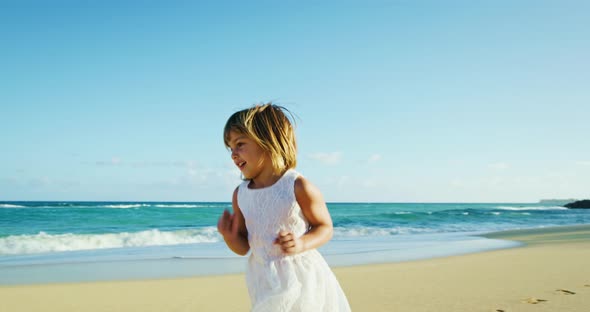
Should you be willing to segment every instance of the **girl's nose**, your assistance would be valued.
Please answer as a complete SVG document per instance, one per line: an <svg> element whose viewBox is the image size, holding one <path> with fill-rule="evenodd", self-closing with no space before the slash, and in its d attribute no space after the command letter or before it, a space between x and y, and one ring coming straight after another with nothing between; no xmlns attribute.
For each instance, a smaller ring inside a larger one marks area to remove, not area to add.
<svg viewBox="0 0 590 312"><path fill-rule="evenodd" d="M231 150L231 157L232 159L236 159L237 157L237 152L236 154L235 150Z"/></svg>

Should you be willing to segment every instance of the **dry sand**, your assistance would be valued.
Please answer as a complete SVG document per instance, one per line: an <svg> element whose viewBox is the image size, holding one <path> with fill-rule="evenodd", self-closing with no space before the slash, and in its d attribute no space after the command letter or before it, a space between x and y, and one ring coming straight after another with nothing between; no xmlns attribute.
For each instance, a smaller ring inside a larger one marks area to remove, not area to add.
<svg viewBox="0 0 590 312"><path fill-rule="evenodd" d="M527 231L515 231L490 235L495 238L514 239L525 242L528 246L496 251L411 262L335 268L334 271L349 299L353 311L443 311L522 311L583 312L590 311L590 225ZM249 311L249 302L243 274L168 280L109 282L15 286L0 286L0 311L14 312L23 311L89 311Z"/></svg>

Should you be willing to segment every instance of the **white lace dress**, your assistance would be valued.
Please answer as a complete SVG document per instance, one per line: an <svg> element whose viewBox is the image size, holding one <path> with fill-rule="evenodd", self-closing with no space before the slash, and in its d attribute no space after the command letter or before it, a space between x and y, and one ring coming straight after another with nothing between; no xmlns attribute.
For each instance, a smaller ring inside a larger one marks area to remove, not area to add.
<svg viewBox="0 0 590 312"><path fill-rule="evenodd" d="M262 189L248 189L248 181L244 181L238 188L238 204L245 218L251 252L249 259L246 280L252 304L252 311L260 312L267 311L277 312L296 311L306 312L313 311L350 311L347 299L332 271L319 252L315 249L291 256L283 255L279 245L273 244L280 231L288 231L299 237L306 233L309 226L295 198L294 183L299 174L293 169L289 170L273 185Z"/></svg>

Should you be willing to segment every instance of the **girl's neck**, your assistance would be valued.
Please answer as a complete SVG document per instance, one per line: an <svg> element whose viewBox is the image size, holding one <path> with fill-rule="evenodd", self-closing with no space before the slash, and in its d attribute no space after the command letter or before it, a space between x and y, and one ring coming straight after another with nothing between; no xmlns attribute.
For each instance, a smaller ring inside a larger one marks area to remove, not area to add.
<svg viewBox="0 0 590 312"><path fill-rule="evenodd" d="M249 188L256 189L268 187L276 183L284 174L287 170L282 170L278 175L271 167L270 170L266 170L262 171L259 175L251 179L249 184Z"/></svg>

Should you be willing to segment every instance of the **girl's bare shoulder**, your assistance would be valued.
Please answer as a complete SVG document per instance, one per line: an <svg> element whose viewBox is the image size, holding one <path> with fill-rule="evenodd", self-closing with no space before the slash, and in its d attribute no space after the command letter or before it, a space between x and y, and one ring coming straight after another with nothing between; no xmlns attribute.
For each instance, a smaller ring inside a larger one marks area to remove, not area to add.
<svg viewBox="0 0 590 312"><path fill-rule="evenodd" d="M321 193L317 187L311 182L306 178L300 175L296 179L294 188L297 199L304 199L321 198Z"/></svg>

